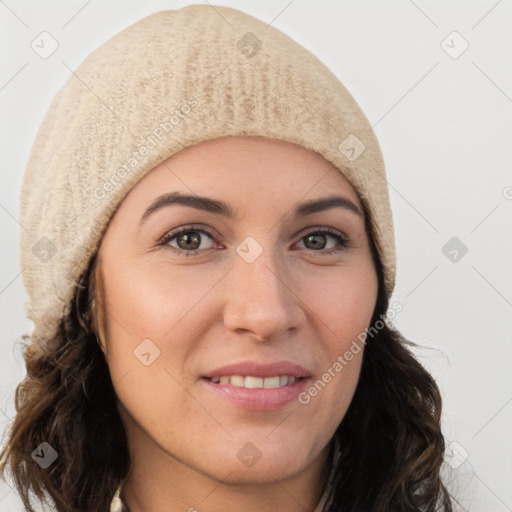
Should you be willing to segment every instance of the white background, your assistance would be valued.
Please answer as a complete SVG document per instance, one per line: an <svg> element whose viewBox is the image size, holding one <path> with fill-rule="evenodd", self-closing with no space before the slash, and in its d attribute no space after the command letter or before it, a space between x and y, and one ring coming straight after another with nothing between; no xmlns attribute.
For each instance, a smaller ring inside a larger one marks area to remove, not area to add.
<svg viewBox="0 0 512 512"><path fill-rule="evenodd" d="M416 353L437 380L444 398L443 427L449 446L446 459L451 490L457 494L462 510L474 512L503 512L512 510L512 305L512 52L512 1L345 0L338 2L324 0L223 1L216 4L236 7L281 29L324 61L352 93L374 127L385 157L396 232L397 258L397 284L392 299L404 305L394 322L406 337L422 346ZM195 2L182 1L85 0L8 0L0 2L0 184L0 430L4 429L14 412L13 395L17 382L24 376L23 359L14 342L32 329L21 305L27 298L19 272L19 190L34 136L54 95L82 60L94 49L123 28L158 10L176 9ZM58 41L58 49L46 60L34 52L30 43L46 30ZM0 483L0 508L4 512L23 510L9 483ZM469 251L454 262L442 253L442 247L455 235ZM456 58L464 43L455 30L470 46Z"/></svg>

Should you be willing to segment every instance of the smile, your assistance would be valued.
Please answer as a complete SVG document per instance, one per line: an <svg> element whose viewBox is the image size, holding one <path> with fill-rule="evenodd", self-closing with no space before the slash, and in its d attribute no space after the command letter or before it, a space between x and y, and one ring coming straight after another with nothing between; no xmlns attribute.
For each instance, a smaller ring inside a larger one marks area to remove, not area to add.
<svg viewBox="0 0 512 512"><path fill-rule="evenodd" d="M229 384L236 387L242 387L251 389L260 388L270 389L282 387L289 385L293 385L295 383L296 377L287 375L264 377L234 375L232 376L222 376L212 377L210 380L214 383L218 383L222 385L227 385Z"/></svg>

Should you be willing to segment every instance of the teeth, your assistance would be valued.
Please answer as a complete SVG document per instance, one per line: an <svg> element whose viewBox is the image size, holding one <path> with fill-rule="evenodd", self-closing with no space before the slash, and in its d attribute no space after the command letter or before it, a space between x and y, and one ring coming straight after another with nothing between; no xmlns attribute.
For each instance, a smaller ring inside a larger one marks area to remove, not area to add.
<svg viewBox="0 0 512 512"><path fill-rule="evenodd" d="M280 386L280 381L281 377L277 376L273 377L268 377L264 379L263 383L263 387L268 388L276 388Z"/></svg>
<svg viewBox="0 0 512 512"><path fill-rule="evenodd" d="M245 376L245 387L248 388L259 388L264 387L264 379L260 377Z"/></svg>
<svg viewBox="0 0 512 512"><path fill-rule="evenodd" d="M245 380L243 376L233 376L231 377L230 378L230 382L233 386L240 387L244 387L245 383Z"/></svg>
<svg viewBox="0 0 512 512"><path fill-rule="evenodd" d="M243 387L251 389L258 388L264 388L271 389L294 384L297 379L293 376L289 376L285 375L281 376L275 376L263 378L261 377L233 375L235 376L222 376L212 377L211 381L215 383L226 384L230 384L237 387Z"/></svg>

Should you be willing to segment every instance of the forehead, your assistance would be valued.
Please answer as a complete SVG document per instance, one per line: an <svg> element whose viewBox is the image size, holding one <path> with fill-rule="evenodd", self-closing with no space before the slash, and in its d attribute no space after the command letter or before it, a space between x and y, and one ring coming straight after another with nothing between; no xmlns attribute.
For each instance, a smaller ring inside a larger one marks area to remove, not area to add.
<svg viewBox="0 0 512 512"><path fill-rule="evenodd" d="M238 203L243 204L257 197L260 202L279 200L298 200L322 196L335 193L343 195L360 207L360 202L356 192L340 171L323 157L315 152L292 143L259 137L226 137L203 142L185 149L174 155L154 168L136 184L125 199L126 202L146 200L172 190L190 194L221 196Z"/></svg>
<svg viewBox="0 0 512 512"><path fill-rule="evenodd" d="M333 195L345 197L362 210L358 195L340 171L319 154L292 143L259 137L226 137L203 142L180 151L157 166L136 184L122 202L118 214L128 210L134 214L149 206L155 199L170 192L177 192L188 195L206 196L223 201L235 212L234 218L256 210L263 216L275 214L281 216L299 202Z"/></svg>

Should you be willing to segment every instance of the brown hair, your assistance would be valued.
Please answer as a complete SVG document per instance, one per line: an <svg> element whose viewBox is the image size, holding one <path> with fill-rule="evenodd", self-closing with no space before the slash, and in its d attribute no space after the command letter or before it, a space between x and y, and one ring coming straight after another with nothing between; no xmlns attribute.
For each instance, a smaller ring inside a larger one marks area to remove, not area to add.
<svg viewBox="0 0 512 512"><path fill-rule="evenodd" d="M41 340L25 353L27 376L17 387L15 395L16 415L10 430L7 444L2 451L1 475L10 465L16 486L27 511L34 512L29 499L31 489L42 502L46 494L52 498L58 512L108 511L116 489L129 473L130 459L126 435L116 404L116 397L105 358L97 342L97 326L95 311L95 258L81 280L69 315L62 320L57 336L49 340ZM326 512L373 512L452 511L451 499L440 478L444 449L444 439L440 429L441 399L439 389L431 376L412 354L410 347L414 345L386 324L372 338L367 338L359 382L350 406L333 438L341 449L341 456L334 469L333 487ZM388 301L380 262L370 236L371 247L379 281L379 291L371 326L388 311ZM30 453L43 442L48 442L58 453L58 460L45 470L33 461ZM331 442L331 462L335 450Z"/></svg>
<svg viewBox="0 0 512 512"><path fill-rule="evenodd" d="M36 340L25 353L27 375L17 386L15 394L16 415L10 429L8 441L1 454L0 474L4 474L7 464L10 466L16 486L27 511L34 512L28 495L31 489L42 503L47 492L58 512L107 511L117 487L129 472L130 460L125 432L116 404L117 399L106 360L97 340L97 320L95 298L95 259L94 257L80 282L69 315L63 318L56 336L48 340ZM58 459L45 470L33 461L31 454L43 442L47 442L58 454Z"/></svg>

